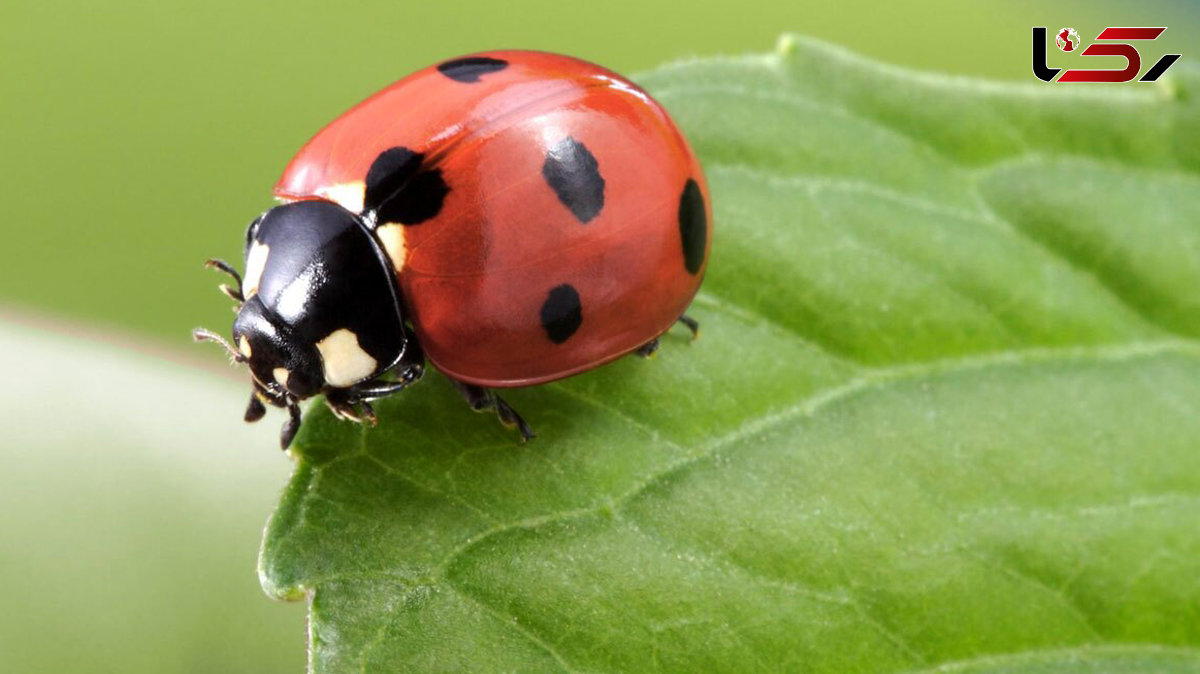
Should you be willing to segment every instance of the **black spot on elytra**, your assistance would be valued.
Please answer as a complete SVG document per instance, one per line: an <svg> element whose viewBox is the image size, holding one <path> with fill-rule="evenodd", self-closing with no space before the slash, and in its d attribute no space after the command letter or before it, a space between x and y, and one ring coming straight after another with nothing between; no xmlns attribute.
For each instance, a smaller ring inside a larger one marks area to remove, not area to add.
<svg viewBox="0 0 1200 674"><path fill-rule="evenodd" d="M438 71L450 79L464 83L476 83L482 75L505 69L509 64L504 60L487 57L467 57L444 62L437 66Z"/></svg>
<svg viewBox="0 0 1200 674"><path fill-rule="evenodd" d="M598 169L598 162L587 147L573 138L568 137L548 149L543 166L543 176L560 200L575 216L580 222L585 224L597 216L603 207L605 182Z"/></svg>
<svg viewBox="0 0 1200 674"><path fill-rule="evenodd" d="M551 289L545 301L542 306L540 314L542 325L551 341L557 344L563 343L574 334L582 323L582 309L578 292L569 284L562 284Z"/></svg>
<svg viewBox="0 0 1200 674"><path fill-rule="evenodd" d="M424 155L403 147L393 147L380 154L372 164L367 174L364 201L364 212L374 211L378 223L396 222L406 225L414 225L433 218L440 212L449 188L444 180L440 169L430 169L423 166Z"/></svg>
<svg viewBox="0 0 1200 674"><path fill-rule="evenodd" d="M688 272L694 275L699 272L705 260L707 231L707 222L705 202L697 181L689 178L681 196L678 216L685 266Z"/></svg>

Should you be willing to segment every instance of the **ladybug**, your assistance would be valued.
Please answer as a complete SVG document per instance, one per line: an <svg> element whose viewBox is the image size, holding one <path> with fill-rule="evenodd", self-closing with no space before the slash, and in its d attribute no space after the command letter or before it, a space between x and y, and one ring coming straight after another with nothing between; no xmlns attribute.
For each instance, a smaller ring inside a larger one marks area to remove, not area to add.
<svg viewBox="0 0 1200 674"><path fill-rule="evenodd" d="M231 342L200 328L193 336L222 344L235 361L248 364L254 389L244 419L256 422L270 405L289 410L280 441L286 450L300 425L299 401L321 393L338 418L376 422L370 401L399 392L421 378L427 360L448 377L476 411L491 410L525 440L534 435L521 416L491 389L533 385L568 377L631 353L652 354L660 337L678 320L696 334L697 323L684 315L704 276L712 236L709 194L697 157L663 108L635 84L602 67L567 56L528 51L496 51L449 60L407 76L355 106L316 134L288 164L273 193L282 203L254 219L246 232L244 276L220 259L206 264L230 275L237 284L220 286L237 304Z"/></svg>

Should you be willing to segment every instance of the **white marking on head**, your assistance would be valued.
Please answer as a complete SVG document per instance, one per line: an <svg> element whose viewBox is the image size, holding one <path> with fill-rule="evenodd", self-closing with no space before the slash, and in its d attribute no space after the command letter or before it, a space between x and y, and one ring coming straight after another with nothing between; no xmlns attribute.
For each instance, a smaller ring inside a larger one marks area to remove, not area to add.
<svg viewBox="0 0 1200 674"><path fill-rule="evenodd" d="M354 181L346 183L341 183L324 187L316 191L316 195L337 203L346 209L354 213L359 213L363 210L365 197L365 181Z"/></svg>
<svg viewBox="0 0 1200 674"><path fill-rule="evenodd" d="M243 295L247 300L257 292L269 253L269 247L261 242L253 241L246 257L246 264L243 282Z"/></svg>
<svg viewBox="0 0 1200 674"><path fill-rule="evenodd" d="M364 351L360 345L357 336L350 330L343 328L335 331L317 343L317 348L321 355L326 383L334 387L343 388L359 382L374 373L378 362Z"/></svg>
<svg viewBox="0 0 1200 674"><path fill-rule="evenodd" d="M290 374L290 372L285 368L281 367L273 368L272 374L277 383L286 388L287 380Z"/></svg>
<svg viewBox="0 0 1200 674"><path fill-rule="evenodd" d="M384 248L392 263L395 271L399 273L403 270L406 258L407 250L405 239L405 226L395 223L386 223L376 227L375 232Z"/></svg>
<svg viewBox="0 0 1200 674"><path fill-rule="evenodd" d="M252 349L247 337L243 334L239 339L238 343L239 351L248 359L252 357Z"/></svg>

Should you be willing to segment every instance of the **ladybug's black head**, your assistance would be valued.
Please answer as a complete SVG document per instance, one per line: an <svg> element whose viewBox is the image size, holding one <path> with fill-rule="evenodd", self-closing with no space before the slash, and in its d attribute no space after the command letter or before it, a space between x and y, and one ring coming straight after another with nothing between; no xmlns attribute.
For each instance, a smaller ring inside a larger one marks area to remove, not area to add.
<svg viewBox="0 0 1200 674"><path fill-rule="evenodd" d="M235 361L248 363L255 391L246 413L247 421L255 421L265 414L263 403L289 408L290 418L283 428L282 441L286 449L299 426L299 401L322 392L344 395L395 366L407 347L398 284L391 262L361 218L331 201L311 200L277 206L253 222L247 230L244 279L224 262L210 260L209 265L230 273L238 280L240 288L221 287L239 304L231 345L210 331L196 330L196 338L223 342Z"/></svg>
<svg viewBox="0 0 1200 674"><path fill-rule="evenodd" d="M285 406L288 399L302 400L321 392L325 384L320 356L314 345L296 337L288 324L264 307L259 297L254 295L240 307L233 328L234 342L248 365L256 389L277 406Z"/></svg>

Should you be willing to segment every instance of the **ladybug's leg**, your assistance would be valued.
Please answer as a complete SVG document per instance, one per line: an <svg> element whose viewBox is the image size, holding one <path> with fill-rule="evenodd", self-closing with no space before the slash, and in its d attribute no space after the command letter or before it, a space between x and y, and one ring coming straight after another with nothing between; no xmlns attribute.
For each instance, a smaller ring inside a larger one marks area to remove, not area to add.
<svg viewBox="0 0 1200 674"><path fill-rule="evenodd" d="M397 377L397 381L381 381L365 382L350 388L353 400L359 403L388 396L399 392L420 380L424 376L425 358L423 351L415 337L410 331L405 351L399 362L391 370Z"/></svg>
<svg viewBox="0 0 1200 674"><path fill-rule="evenodd" d="M301 412L298 404L293 400L287 401L287 407L289 414L289 418L283 425L281 431L281 449L287 450L299 429L301 422Z"/></svg>
<svg viewBox="0 0 1200 674"><path fill-rule="evenodd" d="M659 338L654 338L634 351L635 354L643 358L650 358L657 352L660 346L660 342ZM696 339L699 334L699 323L694 319L685 315L681 315L676 321L686 326L692 334L692 339Z"/></svg>
<svg viewBox="0 0 1200 674"><path fill-rule="evenodd" d="M391 370L397 377L396 381L375 380L361 383L348 388L328 391L325 398L327 404L337 417L358 422L366 421L373 425L377 424L377 418L369 401L389 396L399 392L421 379L424 373L425 358L423 351L415 338L409 332L409 340L401 360Z"/></svg>
<svg viewBox="0 0 1200 674"><path fill-rule="evenodd" d="M655 338L638 348L634 353L643 358L650 358L656 353L660 346L660 339Z"/></svg>
<svg viewBox="0 0 1200 674"><path fill-rule="evenodd" d="M382 381L368 382L354 387L348 390L353 401L360 403L389 396L402 391L420 379L423 375L423 366L415 366L398 372L399 379L395 381Z"/></svg>
<svg viewBox="0 0 1200 674"><path fill-rule="evenodd" d="M358 423L368 422L373 425L378 422L372 407L363 400L357 397L356 388L328 390L325 394L325 403L337 418Z"/></svg>
<svg viewBox="0 0 1200 674"><path fill-rule="evenodd" d="M692 334L693 340L699 336L699 323L694 319L686 315L681 315L676 321L686 326Z"/></svg>
<svg viewBox="0 0 1200 674"><path fill-rule="evenodd" d="M243 283L241 276L232 266L220 259L210 259L205 262L206 267L219 270L233 277L237 284L236 289L224 284L219 286L222 292L238 303L242 303L245 301L242 287Z"/></svg>
<svg viewBox="0 0 1200 674"><path fill-rule="evenodd" d="M503 425L509 428L517 427L522 437L521 442L523 443L536 436L536 435L524 420L505 400L494 394L492 394L494 401L494 406L498 417Z"/></svg>
<svg viewBox="0 0 1200 674"><path fill-rule="evenodd" d="M494 410L501 423L507 427L516 427L522 435L521 443L537 436L518 413L505 401L489 389L457 381L451 380L456 389L473 409L478 412Z"/></svg>
<svg viewBox="0 0 1200 674"><path fill-rule="evenodd" d="M244 415L244 421L253 423L259 420L266 414L266 409L256 390L252 391L250 399Z"/></svg>
<svg viewBox="0 0 1200 674"><path fill-rule="evenodd" d="M421 379L424 373L425 363L425 355L419 341L411 328L406 327L406 344L405 351L401 359L393 369L399 381L409 385Z"/></svg>

